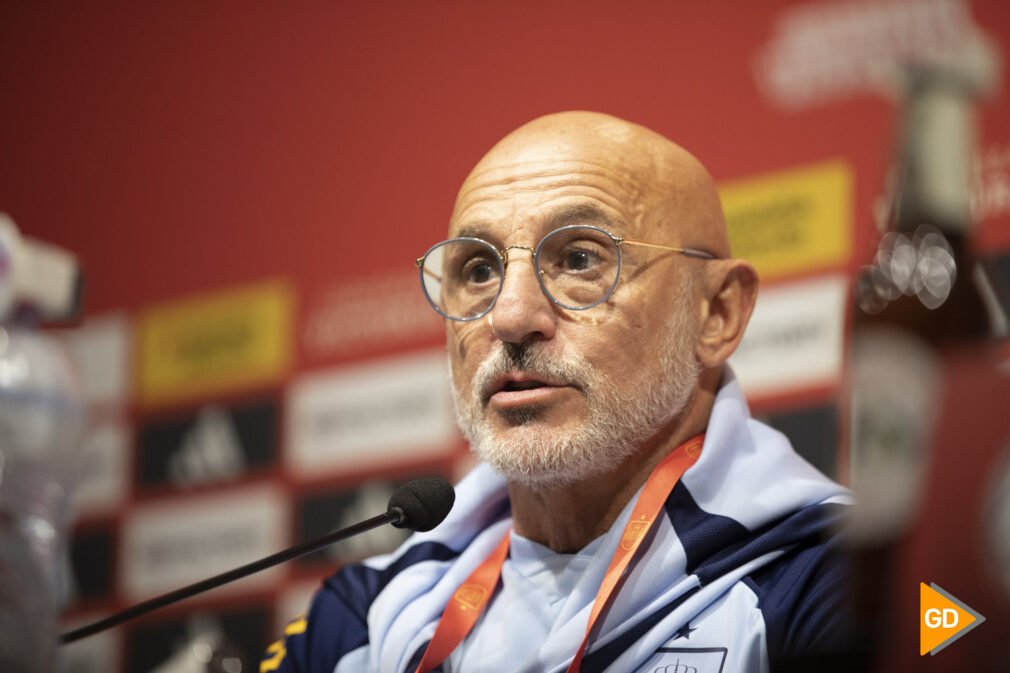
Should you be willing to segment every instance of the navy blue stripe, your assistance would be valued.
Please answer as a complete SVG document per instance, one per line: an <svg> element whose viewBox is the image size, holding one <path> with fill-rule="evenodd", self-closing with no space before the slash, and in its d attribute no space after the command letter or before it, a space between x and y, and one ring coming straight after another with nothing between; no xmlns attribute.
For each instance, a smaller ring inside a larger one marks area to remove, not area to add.
<svg viewBox="0 0 1010 673"><path fill-rule="evenodd" d="M588 653L583 660L580 673L601 673L609 666L634 643L680 605L698 591L701 587L695 587L672 601L636 624L621 636L601 647Z"/></svg>
<svg viewBox="0 0 1010 673"><path fill-rule="evenodd" d="M408 673L414 673L417 669L430 642L430 640L424 643L416 650L411 658L409 663L404 670ZM431 673L442 673L443 669L441 663L432 670Z"/></svg>
<svg viewBox="0 0 1010 673"><path fill-rule="evenodd" d="M829 617L839 614L837 610L838 597L844 595L838 584L841 576L831 564L832 550L821 538L844 509L844 505L828 504L809 507L784 517L752 532L734 519L706 512L700 508L686 487L679 482L665 505L666 511L686 551L688 573L697 575L702 586L747 562L773 550L794 548L786 556L773 562L768 569L745 580L758 596L769 634L769 653L773 657L785 651L794 653L830 639L825 630L831 627ZM621 636L587 655L581 668L586 673L601 673L625 651L698 590L694 589L641 620Z"/></svg>
<svg viewBox="0 0 1010 673"><path fill-rule="evenodd" d="M770 552L795 546L806 547L820 545L833 522L837 521L846 506L838 504L824 504L805 508L765 526L750 534L747 538L738 541L719 553L713 555L694 569L700 581L704 585L751 560Z"/></svg>
<svg viewBox="0 0 1010 673"><path fill-rule="evenodd" d="M679 538L686 552L688 574L692 574L699 565L714 554L741 540L748 538L751 534L744 526L732 518L709 513L701 509L682 481L676 484L665 504L665 511Z"/></svg>
<svg viewBox="0 0 1010 673"><path fill-rule="evenodd" d="M846 599L847 571L843 555L831 542L795 550L768 567L754 573L744 580L758 597L758 605L766 625L766 640L770 659L809 654L820 654L840 651L848 644L852 631L852 624Z"/></svg>
<svg viewBox="0 0 1010 673"><path fill-rule="evenodd" d="M752 532L732 518L707 512L699 506L683 482L678 482L665 505L665 510L685 550L687 561L687 572L697 574L703 586L747 561L773 550L783 549L808 539L816 544L829 524L839 517L846 505L830 504L812 506L787 515Z"/></svg>
<svg viewBox="0 0 1010 673"><path fill-rule="evenodd" d="M423 542L411 548L386 568L379 570L363 564L355 564L346 566L325 581L323 589L336 593L348 607L363 623L366 619L368 610L376 597L396 575L412 565L426 561L449 561L459 556L459 552L455 551L443 544L435 542Z"/></svg>
<svg viewBox="0 0 1010 673"><path fill-rule="evenodd" d="M325 581L320 591L316 594L308 619L308 628L301 643L299 635L288 637L288 657L285 663L284 671L332 671L343 656L369 643L367 614L374 599L398 573L415 564L426 561L450 561L460 554L442 543L424 542L411 548L385 569L377 569L361 564L347 565Z"/></svg>

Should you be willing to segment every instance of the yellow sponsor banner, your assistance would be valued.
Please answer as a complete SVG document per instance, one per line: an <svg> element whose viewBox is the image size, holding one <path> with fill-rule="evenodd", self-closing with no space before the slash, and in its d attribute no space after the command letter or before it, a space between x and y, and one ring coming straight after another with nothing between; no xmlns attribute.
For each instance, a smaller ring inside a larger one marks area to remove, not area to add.
<svg viewBox="0 0 1010 673"><path fill-rule="evenodd" d="M763 279L837 267L849 262L852 246L852 229L853 176L850 167L840 160L822 163L722 184L719 190L726 216L734 256L747 259L755 266Z"/></svg>
<svg viewBox="0 0 1010 673"><path fill-rule="evenodd" d="M285 372L291 359L293 306L292 292L288 285L280 281L271 281L155 306L142 312L139 321L139 353L138 390L141 402L148 405L226 391L277 379Z"/></svg>

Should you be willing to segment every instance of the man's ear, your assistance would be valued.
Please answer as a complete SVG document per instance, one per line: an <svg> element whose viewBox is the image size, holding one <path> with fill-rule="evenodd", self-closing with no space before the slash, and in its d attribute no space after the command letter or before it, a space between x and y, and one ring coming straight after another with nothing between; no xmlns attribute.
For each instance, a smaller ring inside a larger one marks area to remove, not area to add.
<svg viewBox="0 0 1010 673"><path fill-rule="evenodd" d="M746 261L739 259L709 261L703 273L703 293L701 311L702 320L696 354L703 367L710 368L721 366L736 349L742 338L756 301L758 289L758 275L754 268Z"/></svg>

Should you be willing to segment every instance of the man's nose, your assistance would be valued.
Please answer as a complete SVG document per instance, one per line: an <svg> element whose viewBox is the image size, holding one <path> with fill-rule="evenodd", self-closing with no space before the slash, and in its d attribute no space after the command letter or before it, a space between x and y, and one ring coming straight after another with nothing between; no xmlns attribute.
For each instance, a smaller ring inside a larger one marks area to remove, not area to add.
<svg viewBox="0 0 1010 673"><path fill-rule="evenodd" d="M524 247L515 246L507 250L509 255L501 292L491 313L491 325L493 334L503 342L520 344L553 338L556 330L557 316L555 305L544 293L537 279L537 273L532 256L532 251Z"/></svg>

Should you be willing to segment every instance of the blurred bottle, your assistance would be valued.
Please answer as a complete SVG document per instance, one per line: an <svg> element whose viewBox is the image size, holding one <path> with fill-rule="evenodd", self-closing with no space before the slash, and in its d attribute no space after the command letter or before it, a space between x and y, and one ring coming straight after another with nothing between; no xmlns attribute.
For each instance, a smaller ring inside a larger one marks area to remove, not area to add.
<svg viewBox="0 0 1010 673"><path fill-rule="evenodd" d="M9 325L0 329L0 508L0 568L5 576L0 592L0 671L51 671L50 657L55 653L56 616L64 595L61 569L69 520L69 499L79 468L76 454L84 422L83 407L73 375L57 343L45 334L22 327Z"/></svg>
<svg viewBox="0 0 1010 673"><path fill-rule="evenodd" d="M924 64L909 68L887 227L880 239L872 264L863 268L857 279L852 348L853 384L851 478L861 500L852 532L862 538L885 539L899 533L915 510L928 458L921 452L929 443L942 389L940 350L971 347L989 339L994 330L988 281L971 248L970 176L975 144L974 102L989 80L979 59L954 65Z"/></svg>
<svg viewBox="0 0 1010 673"><path fill-rule="evenodd" d="M905 606L896 607L895 586L909 580L916 592L919 580L902 576L899 551L920 521L928 481L935 482L934 451L938 419L944 418L944 388L952 353L985 352L1001 320L988 279L972 252L971 173L976 140L975 108L978 97L995 87L995 56L980 36L955 58L908 67L886 227L879 240L872 263L862 269L857 277L851 348L850 480L857 497L847 531L853 550L854 597L862 647L871 654L894 639L896 621L907 620ZM917 658L915 644L901 643L902 650Z"/></svg>
<svg viewBox="0 0 1010 673"><path fill-rule="evenodd" d="M69 363L57 341L36 329L38 310L24 298L32 293L20 291L25 278L24 241L8 218L0 215L0 671L7 673L47 673L54 669L57 638L57 614L64 595L62 568L71 493L79 470L79 448L85 420L83 399ZM48 306L50 316L59 313L58 307ZM52 274L43 274L51 283ZM46 258L42 267L53 259Z"/></svg>

